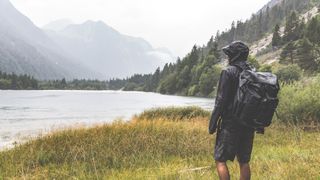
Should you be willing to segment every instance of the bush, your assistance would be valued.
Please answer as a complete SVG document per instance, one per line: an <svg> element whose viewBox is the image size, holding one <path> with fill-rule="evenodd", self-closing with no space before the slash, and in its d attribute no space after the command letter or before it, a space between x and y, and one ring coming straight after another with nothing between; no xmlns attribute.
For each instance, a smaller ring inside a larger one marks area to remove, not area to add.
<svg viewBox="0 0 320 180"><path fill-rule="evenodd" d="M259 70L261 72L272 72L272 66L270 65L262 65Z"/></svg>
<svg viewBox="0 0 320 180"><path fill-rule="evenodd" d="M210 112L206 111L199 107L193 106L191 107L174 107L156 108L148 110L147 110L142 113L137 117L138 119L147 120L161 119L180 120L186 120L194 118L204 118L209 117Z"/></svg>
<svg viewBox="0 0 320 180"><path fill-rule="evenodd" d="M130 82L127 84L126 85L124 88L124 91L131 91L135 90L138 86L136 83Z"/></svg>
<svg viewBox="0 0 320 180"><path fill-rule="evenodd" d="M256 69L259 69L260 67L260 65L256 58L252 56L249 56L248 59L248 63Z"/></svg>
<svg viewBox="0 0 320 180"><path fill-rule="evenodd" d="M300 80L302 75L302 70L298 65L294 64L295 65L290 65L282 67L281 67L277 70L275 74L277 75L279 80L283 82L289 83Z"/></svg>
<svg viewBox="0 0 320 180"><path fill-rule="evenodd" d="M305 82L295 82L291 84L284 84L280 92L280 100L278 109L279 121L292 124L305 124L320 123L320 100L319 102L320 96L320 76L316 77L318 78L314 78Z"/></svg>
<svg viewBox="0 0 320 180"><path fill-rule="evenodd" d="M194 96L198 93L198 89L199 89L197 85L194 85L190 87L188 91L188 94L186 95L190 96Z"/></svg>

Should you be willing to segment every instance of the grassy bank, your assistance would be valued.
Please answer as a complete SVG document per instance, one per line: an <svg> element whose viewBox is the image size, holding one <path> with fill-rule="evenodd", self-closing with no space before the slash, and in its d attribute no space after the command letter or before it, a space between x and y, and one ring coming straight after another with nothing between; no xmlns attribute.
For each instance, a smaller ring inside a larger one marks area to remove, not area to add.
<svg viewBox="0 0 320 180"><path fill-rule="evenodd" d="M197 108L169 108L167 109L153 109L135 117L129 123L118 122L93 128L74 129L56 132L41 138L36 139L7 151L0 152L0 179L12 178L41 179L45 178L54 179L158 179L212 179L217 177L214 171L213 154L214 136L208 135L207 128L209 113ZM267 130L266 135L257 135L254 144L252 163L253 179L320 179L320 145L320 134L318 129L308 133L293 127L287 128L275 124ZM230 169L234 180L238 175L238 168L236 163L230 163ZM207 167L201 170L194 169L198 167ZM155 112L167 112L164 117L162 113Z"/></svg>

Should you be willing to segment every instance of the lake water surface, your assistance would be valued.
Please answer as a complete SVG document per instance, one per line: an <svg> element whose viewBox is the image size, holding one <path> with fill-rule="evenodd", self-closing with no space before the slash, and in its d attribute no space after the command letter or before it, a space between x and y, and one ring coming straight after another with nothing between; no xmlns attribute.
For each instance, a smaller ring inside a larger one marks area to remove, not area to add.
<svg viewBox="0 0 320 180"><path fill-rule="evenodd" d="M175 96L162 95L154 93L136 92L110 91L0 91L0 149L6 148L11 146L13 142L18 141L41 134L44 134L53 130L78 125L87 126L104 123L109 123L116 119L120 118L127 120L135 114L141 113L144 110L155 107L178 106L199 106L205 109L211 110L213 106L214 100L206 98L183 97Z"/></svg>

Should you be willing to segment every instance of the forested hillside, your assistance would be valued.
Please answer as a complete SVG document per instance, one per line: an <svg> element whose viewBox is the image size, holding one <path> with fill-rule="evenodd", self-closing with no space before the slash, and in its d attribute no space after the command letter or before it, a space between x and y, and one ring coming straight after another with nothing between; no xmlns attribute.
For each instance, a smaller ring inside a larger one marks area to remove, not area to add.
<svg viewBox="0 0 320 180"><path fill-rule="evenodd" d="M320 62L320 14L314 17L306 24L304 19L301 20L300 21L295 12L292 12L288 19L286 23L284 34L281 38L276 30L274 33L274 41L273 45L276 46L284 47L280 56L280 63L285 65L292 64L290 65L297 64L301 68L306 71L310 73L319 72Z"/></svg>
<svg viewBox="0 0 320 180"><path fill-rule="evenodd" d="M319 71L319 38L320 33L319 16L315 17L310 20L299 16L315 7L319 7L319 0L284 0L280 1L272 1L257 13L253 14L251 18L243 22L241 21L233 22L230 29L222 32L217 32L215 37L211 37L207 44L200 47L195 45L189 54L182 59L178 59L176 63L172 64L166 64L163 69L157 69L153 74L143 75L138 74L123 80L112 80L108 82L110 89L121 89L125 83L124 90L132 90L157 92L165 94L175 94L179 95L213 97L220 72L224 65L224 56L219 49L229 43L235 40L242 40L251 46L261 39L273 33L273 40L267 45L267 49L262 49L260 54L264 54L276 51L281 51L280 63L272 64L263 64L259 61L259 57L249 56L249 62L261 71L272 71L278 75L281 80L288 81L300 79L303 69L312 74ZM284 33L280 32L280 27L284 27Z"/></svg>

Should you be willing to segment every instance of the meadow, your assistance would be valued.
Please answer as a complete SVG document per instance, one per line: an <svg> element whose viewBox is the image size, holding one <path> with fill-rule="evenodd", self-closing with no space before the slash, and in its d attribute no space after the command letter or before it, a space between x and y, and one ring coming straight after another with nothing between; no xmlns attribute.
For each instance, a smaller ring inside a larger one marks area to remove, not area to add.
<svg viewBox="0 0 320 180"><path fill-rule="evenodd" d="M168 107L169 108L152 109L134 117L129 122L117 121L113 123L89 128L77 128L59 131L29 141L12 149L0 152L0 179L217 179L213 157L214 136L208 134L207 127L210 113L196 107L186 107L182 108ZM252 179L320 179L320 133L318 128L307 131L297 126L284 125L276 121L266 131L265 135L256 135L251 163L252 167ZM229 162L232 179L238 179L238 166L236 162Z"/></svg>

